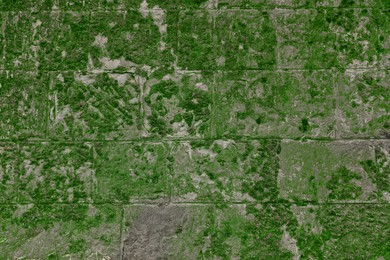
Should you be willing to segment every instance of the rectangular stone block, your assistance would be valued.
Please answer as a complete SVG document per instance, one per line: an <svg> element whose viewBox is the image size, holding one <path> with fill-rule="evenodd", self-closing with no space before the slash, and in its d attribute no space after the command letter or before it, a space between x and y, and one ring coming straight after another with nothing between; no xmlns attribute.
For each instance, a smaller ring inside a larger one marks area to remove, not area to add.
<svg viewBox="0 0 390 260"><path fill-rule="evenodd" d="M139 139L141 136L141 126L142 118L140 110L140 86L137 78L130 74L105 73L91 74L86 74L75 72L52 72L51 76L49 102L50 106L49 129L49 135L52 139L61 140L122 140Z"/></svg>
<svg viewBox="0 0 390 260"><path fill-rule="evenodd" d="M176 13L168 13L164 10L159 8L154 9L121 11L115 12L94 12L91 16L91 24L89 42L89 70L95 71L103 70L150 74L156 70L168 70L174 61L174 57L171 52L172 47L176 40L175 32Z"/></svg>
<svg viewBox="0 0 390 260"><path fill-rule="evenodd" d="M201 72L182 72L174 73L173 75L169 74L161 79L157 77L150 77L142 84L142 108L144 116L144 131L143 136L149 138L206 138L210 137L211 133L212 113L214 105L213 101L214 83L213 73Z"/></svg>
<svg viewBox="0 0 390 260"><path fill-rule="evenodd" d="M217 53L214 51L215 49L214 26L217 13L214 11L195 11L188 10L184 11L180 11L178 19L177 36L177 46L175 53L177 56L177 65L184 70L189 69L187 70L216 69L217 67Z"/></svg>
<svg viewBox="0 0 390 260"><path fill-rule="evenodd" d="M19 174L18 161L19 157L18 156L19 148L17 144L4 143L0 143L0 195L1 193L0 199L0 203L4 204L17 202L19 195L20 190L19 185L18 172Z"/></svg>
<svg viewBox="0 0 390 260"><path fill-rule="evenodd" d="M71 12L51 12L51 39L48 56L50 59L45 65L43 69L52 71L63 70L80 70L84 71L87 69L88 55L88 37L90 32L89 25L89 13L85 12Z"/></svg>
<svg viewBox="0 0 390 260"><path fill-rule="evenodd" d="M296 239L299 246L298 250L298 254L302 258L326 259L349 258L354 259L359 258L386 259L388 254L387 245L387 237L388 213L390 209L388 205L333 205L329 204L322 206L292 206L291 210L296 218L298 223L295 232L291 232L292 237Z"/></svg>
<svg viewBox="0 0 390 260"><path fill-rule="evenodd" d="M292 201L329 202L362 203L377 202L377 174L373 167L375 163L375 152L373 144L369 141L343 141L323 142L309 141L305 142L293 141L283 141L282 144L280 157L281 163L281 170L278 177L279 197Z"/></svg>
<svg viewBox="0 0 390 260"><path fill-rule="evenodd" d="M2 42L2 51L0 68L8 70L23 70L32 71L41 68L42 64L46 61L52 39L51 30L51 21L50 14L46 12L37 13L25 12L4 12L0 14L0 24L2 27L0 39Z"/></svg>
<svg viewBox="0 0 390 260"><path fill-rule="evenodd" d="M380 141L374 142L375 146L375 152L376 164L371 167L372 171L377 174L377 182L378 196L380 201L383 202L390 203L390 141L387 140Z"/></svg>
<svg viewBox="0 0 390 260"><path fill-rule="evenodd" d="M287 69L293 68L298 69L322 69L337 68L341 69L350 68L372 68L377 66L381 63L383 58L378 55L379 38L378 29L378 25L382 23L377 17L378 10L372 9L350 8L320 8L316 9L277 9L273 10L274 25L278 34L278 68Z"/></svg>
<svg viewBox="0 0 390 260"><path fill-rule="evenodd" d="M250 69L270 69L275 67L276 61L275 51L276 41L276 36L275 31L272 25L269 13L265 11L247 10L236 10L210 11L182 11L179 15L178 38L178 66L184 69L194 70L203 69L207 70L214 69L229 69L233 70ZM225 32L225 28L229 28L229 32Z"/></svg>
<svg viewBox="0 0 390 260"><path fill-rule="evenodd" d="M18 201L21 203L41 203L45 204L56 203L83 203L91 201L92 185L95 178L95 174L91 145L87 143L70 145L58 143L32 143L20 145L20 149L18 161L18 178L20 195Z"/></svg>
<svg viewBox="0 0 390 260"><path fill-rule="evenodd" d="M390 29L388 25L390 22L390 12L388 9L390 7L390 3L387 3L387 9L380 10L377 10L375 13L376 20L378 33L378 44L377 49L378 55L379 67L383 69L390 69Z"/></svg>
<svg viewBox="0 0 390 260"><path fill-rule="evenodd" d="M213 134L219 137L238 138L245 136L256 137L277 137L286 138L311 137L332 138L336 136L336 117L337 101L334 71L295 71L291 72L281 71L239 71L237 72L221 72L216 75L216 84L214 122Z"/></svg>
<svg viewBox="0 0 390 260"><path fill-rule="evenodd" d="M47 126L47 91L49 80L48 75L33 72L15 71L0 71L0 114L0 139L40 139L45 137Z"/></svg>
<svg viewBox="0 0 390 260"><path fill-rule="evenodd" d="M172 201L183 202L235 202L274 201L277 197L277 176L279 168L279 163L280 143L276 140L267 140L243 142L230 140L218 140L214 141L199 141L172 143L171 152L173 163Z"/></svg>
<svg viewBox="0 0 390 260"><path fill-rule="evenodd" d="M268 11L242 10L230 10L228 11L220 11L216 17L215 30L214 37L216 38L215 49L218 54L217 61L217 65L219 69L237 70L244 69L270 69L275 68L276 62L276 34Z"/></svg>
<svg viewBox="0 0 390 260"><path fill-rule="evenodd" d="M34 12L14 12L2 13L1 16L3 27L2 33L3 49L3 55L4 65L0 67L9 70L22 70L33 71L40 70L44 71L67 70L87 70L88 53L89 13L73 12L60 12L56 9L51 12L46 11Z"/></svg>
<svg viewBox="0 0 390 260"><path fill-rule="evenodd" d="M348 70L344 73L340 73L337 78L338 100L337 121L339 136L342 138L367 138L371 137L386 138L390 137L390 114L390 106L388 100L390 100L390 93L389 89L390 75L389 71L385 70L371 70Z"/></svg>

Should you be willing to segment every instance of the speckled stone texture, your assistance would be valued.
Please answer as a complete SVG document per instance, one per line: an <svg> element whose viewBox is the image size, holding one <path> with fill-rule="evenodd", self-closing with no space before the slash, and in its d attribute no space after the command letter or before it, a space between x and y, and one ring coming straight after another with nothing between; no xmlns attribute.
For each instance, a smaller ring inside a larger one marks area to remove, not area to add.
<svg viewBox="0 0 390 260"><path fill-rule="evenodd" d="M102 259L106 260L193 259L358 259L390 260L390 0L0 0L0 259Z"/></svg>

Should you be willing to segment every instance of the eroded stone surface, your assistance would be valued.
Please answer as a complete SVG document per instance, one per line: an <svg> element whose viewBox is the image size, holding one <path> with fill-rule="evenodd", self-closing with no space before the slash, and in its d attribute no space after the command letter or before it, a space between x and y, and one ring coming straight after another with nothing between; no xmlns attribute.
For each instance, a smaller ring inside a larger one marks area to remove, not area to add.
<svg viewBox="0 0 390 260"><path fill-rule="evenodd" d="M5 259L344 259L388 259L390 183L389 160L389 107L390 21L389 0L36 0L0 0L0 256Z"/></svg>
<svg viewBox="0 0 390 260"><path fill-rule="evenodd" d="M371 168L375 162L375 153L373 144L368 141L348 141L326 142L306 142L286 141L282 143L281 156L281 168L278 178L280 197L295 201L307 200L308 201L369 202L375 202L377 199L377 174Z"/></svg>

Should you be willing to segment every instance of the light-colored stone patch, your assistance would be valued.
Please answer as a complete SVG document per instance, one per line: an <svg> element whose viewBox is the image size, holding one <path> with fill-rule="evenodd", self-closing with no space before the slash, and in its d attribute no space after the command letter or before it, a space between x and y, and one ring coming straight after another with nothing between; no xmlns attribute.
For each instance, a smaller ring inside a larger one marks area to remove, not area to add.
<svg viewBox="0 0 390 260"><path fill-rule="evenodd" d="M167 25L165 22L165 11L157 6L154 6L152 10L150 10L154 23L159 29L160 34L162 35L167 33Z"/></svg>
<svg viewBox="0 0 390 260"><path fill-rule="evenodd" d="M255 202L257 201L253 198L247 193L242 193L235 191L233 191L233 195L232 196L233 200L242 202L241 201ZM226 196L226 199L231 199L231 197L230 196ZM225 192L226 191L222 191L223 195Z"/></svg>
<svg viewBox="0 0 390 260"><path fill-rule="evenodd" d="M95 188L97 184L97 180L95 171L92 167L92 163L90 162L85 162L82 166L77 169L76 170L76 175L79 176L80 180L84 182L84 187L87 193L91 193L94 186Z"/></svg>
<svg viewBox="0 0 390 260"><path fill-rule="evenodd" d="M96 81L96 76L94 75L86 75L76 74L75 77L74 77L77 82L80 82L87 86L95 83Z"/></svg>
<svg viewBox="0 0 390 260"><path fill-rule="evenodd" d="M175 198L175 200L188 201L192 201L196 199L197 197L197 193L193 192L190 192L182 195L180 195L180 198Z"/></svg>
<svg viewBox="0 0 390 260"><path fill-rule="evenodd" d="M146 0L144 0L140 5L139 11L144 18L148 18L147 17L149 14L148 4Z"/></svg>
<svg viewBox="0 0 390 260"><path fill-rule="evenodd" d="M226 61L225 57L222 56L216 59L216 61L218 66L224 66Z"/></svg>
<svg viewBox="0 0 390 260"><path fill-rule="evenodd" d="M294 205L290 208L296 218L299 226L303 226L306 232L310 232L317 235L322 233L322 227L318 221L316 219L316 215L313 210L317 207L311 206L298 206Z"/></svg>
<svg viewBox="0 0 390 260"><path fill-rule="evenodd" d="M215 143L219 145L222 149L226 149L229 145L231 145L235 143L234 140L216 140Z"/></svg>
<svg viewBox="0 0 390 260"><path fill-rule="evenodd" d="M199 89L207 92L208 90L208 86L203 83L196 83L195 86Z"/></svg>
<svg viewBox="0 0 390 260"><path fill-rule="evenodd" d="M158 27L161 37L167 33L167 25L165 22L165 11L158 6L154 6L152 9L148 8L148 4L146 0L144 0L141 4L139 10L143 17L146 18L150 15L151 15L155 25ZM165 50L166 46L166 44L161 38L160 45L160 50Z"/></svg>
<svg viewBox="0 0 390 260"><path fill-rule="evenodd" d="M116 80L119 86L124 86L126 82L127 82L129 78L129 74L109 74L109 77L112 79Z"/></svg>
<svg viewBox="0 0 390 260"><path fill-rule="evenodd" d="M200 184L206 184L211 186L209 187L214 187L215 182L210 179L205 173L200 174L202 175L191 175L192 183L198 190L200 188Z"/></svg>
<svg viewBox="0 0 390 260"><path fill-rule="evenodd" d="M17 59L13 61L13 63L15 67L20 67L18 66L22 65L22 62Z"/></svg>
<svg viewBox="0 0 390 260"><path fill-rule="evenodd" d="M38 45L34 45L30 47L33 52L34 58L34 65L37 70L39 66L39 62L38 51L40 47ZM37 21L32 23L33 31L33 35L32 37L34 40L37 34L37 28L42 25L42 22L38 19ZM36 40L35 39L34 44L38 44L40 42Z"/></svg>
<svg viewBox="0 0 390 260"><path fill-rule="evenodd" d="M218 154L213 152L208 149L197 149L196 152L201 155L204 156L209 156L210 160L212 160L213 161Z"/></svg>
<svg viewBox="0 0 390 260"><path fill-rule="evenodd" d="M40 162L40 164L39 165L31 164L31 161L29 160L25 160L24 159L23 164L25 170L25 174L20 178L28 180L29 178L28 186L27 184L28 189L32 189L33 190L38 187L36 186L44 180L44 176L41 175L43 169L44 163L45 162Z"/></svg>
<svg viewBox="0 0 390 260"><path fill-rule="evenodd" d="M22 205L18 205L18 207L13 214L13 217L16 218L20 217L26 212L34 206L33 204L26 204Z"/></svg>
<svg viewBox="0 0 390 260"><path fill-rule="evenodd" d="M63 83L64 83L64 78L62 74L60 74L62 73L58 74L56 78L58 79L56 80L58 80Z"/></svg>
<svg viewBox="0 0 390 260"><path fill-rule="evenodd" d="M202 4L202 8L209 9L214 9L218 8L219 0L208 0L208 1Z"/></svg>
<svg viewBox="0 0 390 260"><path fill-rule="evenodd" d="M165 23L165 11L158 6L157 5L150 9L146 0L144 0L140 5L139 11L144 18L146 18L150 15L152 16L154 23L159 29L160 34L162 35L167 33L167 26Z"/></svg>
<svg viewBox="0 0 390 260"><path fill-rule="evenodd" d="M64 120L67 116L72 116L72 112L70 107L71 106L67 105L59 109L56 105L53 109L52 107L50 113L50 118L54 121L53 126L55 126L61 123L63 125L64 129L64 131L68 131L68 129L67 125ZM55 96L55 103L58 103L58 99L56 93Z"/></svg>
<svg viewBox="0 0 390 260"><path fill-rule="evenodd" d="M175 122L172 124L172 128L174 131L174 136L179 137L184 137L189 135L188 131L187 131L189 127L185 121L184 120L180 122ZM171 134L170 136L172 136Z"/></svg>
<svg viewBox="0 0 390 260"><path fill-rule="evenodd" d="M321 1L317 1L316 4L317 7L338 7L340 5L341 1L342 0L333 0L331 1L327 0L323 0ZM288 0L290 1L292 0Z"/></svg>
<svg viewBox="0 0 390 260"><path fill-rule="evenodd" d="M153 79L149 79L145 82L144 87L144 88L143 92L145 96L148 96L153 85L155 85L159 83L160 81L155 78L151 78Z"/></svg>
<svg viewBox="0 0 390 260"><path fill-rule="evenodd" d="M26 240L24 244L22 244L14 254L15 259L41 259L49 253L52 249L54 244L56 249L61 251L65 249L65 241L59 237L59 224L55 224L53 228L39 232L30 238L31 239Z"/></svg>
<svg viewBox="0 0 390 260"><path fill-rule="evenodd" d="M281 247L285 249L292 253L294 256L293 255L293 260L299 260L300 258L299 249L298 251L297 241L295 238L291 237L287 230L286 229L285 225L283 228L283 233L281 241Z"/></svg>
<svg viewBox="0 0 390 260"><path fill-rule="evenodd" d="M130 72L135 72L138 65L135 63L131 61L126 60L123 56L119 59L111 59L107 57L102 57L104 58L99 58L99 60L102 64L102 68L93 70L94 73L100 73L106 70L114 70L120 67L123 67L127 69L129 73Z"/></svg>
<svg viewBox="0 0 390 260"><path fill-rule="evenodd" d="M68 202L72 202L74 198L73 188L68 188L67 192L68 194L67 202L68 200Z"/></svg>
<svg viewBox="0 0 390 260"><path fill-rule="evenodd" d="M95 36L95 40L93 44L93 45L101 48L105 48L106 43L107 45L108 39L108 38L104 36L99 34L100 35Z"/></svg>

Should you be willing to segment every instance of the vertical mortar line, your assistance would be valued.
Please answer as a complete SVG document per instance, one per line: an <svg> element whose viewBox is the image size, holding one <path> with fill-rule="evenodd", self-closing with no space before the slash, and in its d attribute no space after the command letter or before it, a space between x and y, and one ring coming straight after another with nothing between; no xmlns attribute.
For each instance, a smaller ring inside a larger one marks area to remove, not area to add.
<svg viewBox="0 0 390 260"><path fill-rule="evenodd" d="M87 28L88 26L87 40L86 45L87 43L87 49L86 47L87 53L87 58L86 73L89 74L90 72L89 64L90 50L90 44L92 35L91 32L92 27L91 22L93 13L99 12L99 10L98 8L96 12L96 10L94 11L90 10L92 11L87 12L88 18L88 23Z"/></svg>
<svg viewBox="0 0 390 260"><path fill-rule="evenodd" d="M147 120L145 112L145 108L144 99L145 101L144 94L144 90L145 90L144 86L147 80L147 78L146 77L144 81L143 79L144 78L138 75L135 75L135 80L137 83L138 84L140 93L139 94L139 114L141 122L140 121L141 127L141 133L139 137L142 139L143 137L147 137L146 122ZM126 8L123 19L124 19L125 24L127 18L128 10ZM129 11L132 11L131 8ZM149 77L149 72L148 75Z"/></svg>
<svg viewBox="0 0 390 260"><path fill-rule="evenodd" d="M1 65L0 68L2 71L3 74L6 69L5 66L5 61L6 61L5 57L6 51L6 38L5 36L6 24L8 21L8 12L0 12L0 15L2 19L1 31L2 37L2 45L1 56L0 58L4 61Z"/></svg>
<svg viewBox="0 0 390 260"><path fill-rule="evenodd" d="M174 155L173 151L175 147L176 143L176 141L172 141L168 140L162 142L166 144L167 150L167 155L169 166L169 176L170 180L168 186L168 202L169 206L172 202L173 186L173 181L175 176L174 165ZM173 64L174 64L174 72L172 73L176 74L177 73L178 59L177 52L179 44L179 38L178 34L179 34L180 11L180 10L176 9L174 10L168 9L167 12L167 18L168 16L168 12L173 13L174 13L174 25L172 29L174 29L174 42L172 48L173 48L172 53L174 57L173 57L175 60Z"/></svg>
<svg viewBox="0 0 390 260"><path fill-rule="evenodd" d="M336 70L335 74L336 76L336 77L332 79L333 83L335 101L335 108L337 112L340 111L340 87L342 83L343 85L343 81L341 77L341 72ZM340 131L338 127L336 127L335 131L334 129L335 135L333 138L334 139L340 139ZM336 120L336 126L337 124L337 118ZM339 79L339 80L336 79L340 78ZM335 115L336 117L338 116L336 115Z"/></svg>
<svg viewBox="0 0 390 260"><path fill-rule="evenodd" d="M50 126L49 128L50 120L50 92L53 81L52 82L53 76L53 71L49 69L45 66L45 68L43 71L47 72L48 76L47 86L46 91L47 91L46 96L46 113L45 118L46 116L45 129L44 140L47 141L49 140L49 132ZM54 37L53 33L54 29L53 24L53 19L54 19L50 11L43 11L43 13L47 13L48 25L47 30L47 35L46 37L52 42ZM49 60L51 57L49 53L49 55ZM39 67L38 69L38 74L39 72ZM40 12L38 11L38 13L42 13Z"/></svg>
<svg viewBox="0 0 390 260"><path fill-rule="evenodd" d="M50 126L49 128L50 120L50 90L53 83L53 72L48 71L48 78L46 90L47 91L46 96L46 115L45 129L44 140L47 141L48 141L49 137L49 132Z"/></svg>
<svg viewBox="0 0 390 260"><path fill-rule="evenodd" d="M174 175L174 162L169 159L173 158L173 151L172 153L173 147L172 142L168 141L169 142L163 141L163 145L167 147L167 154L166 156L168 160L168 181L169 179L168 188L168 204L169 206L172 202L172 195Z"/></svg>
<svg viewBox="0 0 390 260"><path fill-rule="evenodd" d="M21 157L20 155L21 153L20 144L13 142L13 146L14 144L17 157L16 155L15 175L16 191L16 203L19 204L20 204L21 197L20 195L21 191L20 184L20 176L18 176L20 173L19 166L18 168L19 162L21 166L22 165L21 161Z"/></svg>
<svg viewBox="0 0 390 260"><path fill-rule="evenodd" d="M46 119L45 140L49 142L50 136L49 138L50 120L50 90L54 83L54 76L55 72L58 73L58 71L56 70L52 70L52 68L47 68L46 65L44 70L49 76L47 91L47 95L46 114L47 112ZM59 9L54 11L48 12L49 21L48 22L48 38L52 43L55 36L53 33L56 29L54 27L56 23L55 19L60 17L62 10ZM50 54L49 52L49 60L51 60L52 56L54 56L52 51ZM53 16L53 12L59 14Z"/></svg>
<svg viewBox="0 0 390 260"><path fill-rule="evenodd" d="M119 254L120 260L123 260L124 247L123 236L124 223L125 219L124 216L125 206L122 201L120 204L121 210L120 227L120 232L119 237L120 241L119 246Z"/></svg>
<svg viewBox="0 0 390 260"><path fill-rule="evenodd" d="M279 9L274 7L269 9L268 10L270 18L274 31L276 39L276 44L274 52L275 52L276 65L276 69L279 70L280 68L280 47L279 36L277 32L277 25L276 14L276 10L278 10Z"/></svg>
<svg viewBox="0 0 390 260"><path fill-rule="evenodd" d="M211 70L212 75L212 79L211 77L212 84L210 88L211 92L212 99L211 108L211 114L210 123L209 134L208 138L213 139L218 137L217 132L216 122L215 118L216 114L216 103L217 105L216 98L216 78L215 74L220 72L215 70ZM219 13L218 12L217 10L207 10L210 12L215 12L215 14L211 16L214 17L212 22L211 37L212 43L214 46L214 37L215 23Z"/></svg>
<svg viewBox="0 0 390 260"><path fill-rule="evenodd" d="M376 33L375 31L376 35L376 40L379 41L378 44L380 43L380 27L378 23L376 23L375 27ZM381 70L382 69L381 65L380 64L380 54L378 53L379 58L378 56L379 63L378 61L378 64L374 67L378 70ZM382 9L379 9L380 12L382 12ZM382 68L384 69L386 68L384 67ZM375 9L370 9L373 10Z"/></svg>
<svg viewBox="0 0 390 260"><path fill-rule="evenodd" d="M92 196L93 194L93 175L92 173L88 179L89 185L88 184L90 191L89 197L88 199L89 203L94 203ZM95 169L94 151L94 143L91 143L90 154L90 158L92 158L91 167L93 169ZM95 179L96 177L96 171L95 173ZM71 142L74 143L76 142Z"/></svg>
<svg viewBox="0 0 390 260"><path fill-rule="evenodd" d="M378 156L377 149L379 149L379 145L380 141L374 140L374 157L375 175L375 180L377 192L376 193L377 200L376 203L380 203L380 200L382 196L380 196L380 191L378 186L379 186L378 180L378 176L380 172L379 171Z"/></svg>

